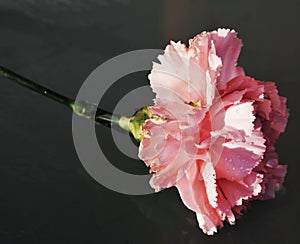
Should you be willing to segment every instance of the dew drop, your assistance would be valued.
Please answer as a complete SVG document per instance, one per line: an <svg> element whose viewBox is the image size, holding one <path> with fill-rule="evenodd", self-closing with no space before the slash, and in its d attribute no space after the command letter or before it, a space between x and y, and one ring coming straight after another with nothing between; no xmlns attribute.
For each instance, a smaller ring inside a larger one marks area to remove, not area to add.
<svg viewBox="0 0 300 244"><path fill-rule="evenodd" d="M276 160L268 160L266 164L267 167L271 168L275 168L277 164L275 161Z"/></svg>
<svg viewBox="0 0 300 244"><path fill-rule="evenodd" d="M261 157L260 156L256 154L253 154L251 157L252 159L257 160Z"/></svg>

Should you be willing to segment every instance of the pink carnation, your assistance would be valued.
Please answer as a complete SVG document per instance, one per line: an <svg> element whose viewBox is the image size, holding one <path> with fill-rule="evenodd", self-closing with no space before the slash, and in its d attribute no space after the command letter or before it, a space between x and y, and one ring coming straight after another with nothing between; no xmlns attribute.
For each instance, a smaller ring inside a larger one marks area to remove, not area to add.
<svg viewBox="0 0 300 244"><path fill-rule="evenodd" d="M153 68L149 77L152 89L156 94L155 105L148 108L153 116L145 122L142 128L144 138L141 142L139 150L139 156L154 173L150 182L151 186L157 190L174 186L178 188L182 200L187 207L196 213L200 228L207 234L212 234L217 231L217 227L222 227L224 219L233 224L248 201L254 199L266 199L274 197L274 192L280 188L286 173L286 165L278 165L278 157L274 148L274 143L278 137L285 129L288 116L285 98L279 96L274 82L262 82L245 75L244 70L236 65L242 43L236 36L236 32L225 29L218 29L217 31L201 33L189 41L189 48L179 42L172 42L166 48L164 54L158 57L160 64L154 63Z"/></svg>

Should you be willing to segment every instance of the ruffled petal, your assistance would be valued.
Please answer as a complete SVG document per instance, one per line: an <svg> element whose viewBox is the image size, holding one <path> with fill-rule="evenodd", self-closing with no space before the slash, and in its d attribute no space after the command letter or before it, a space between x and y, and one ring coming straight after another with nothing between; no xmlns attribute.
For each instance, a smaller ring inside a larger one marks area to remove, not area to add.
<svg viewBox="0 0 300 244"><path fill-rule="evenodd" d="M267 140L267 145L272 145L278 138L281 133L285 130L287 123L289 115L288 110L286 106L286 98L278 96L278 90L273 82L261 82L264 86L264 101L258 103L258 111L262 124L262 129Z"/></svg>
<svg viewBox="0 0 300 244"><path fill-rule="evenodd" d="M224 179L219 179L218 178L217 183L221 190L224 196L227 200L231 207L236 206L242 205L243 201L252 198L253 196L257 196L261 191L262 188L260 184L263 180L263 176L264 175L253 172L239 182L234 182Z"/></svg>
<svg viewBox="0 0 300 244"><path fill-rule="evenodd" d="M199 226L204 232L210 235L217 231L217 227L222 227L223 225L222 221L219 215L214 208L210 204L207 196L210 189L206 187L204 180L199 179L199 175L201 175L200 167L198 163L194 163L186 172L186 174L177 182L176 186L178 189L182 200L187 207L195 212L198 220Z"/></svg>
<svg viewBox="0 0 300 244"><path fill-rule="evenodd" d="M164 54L158 57L160 64L156 63L153 64L153 68L149 76L151 86L161 104L167 104L171 102L182 103L194 103L200 106L206 106L211 105L215 92L214 83L217 75L217 71L221 65L221 61L217 56L213 44L211 49L206 46L204 48L186 48L184 44L172 42L166 48Z"/></svg>
<svg viewBox="0 0 300 244"><path fill-rule="evenodd" d="M217 29L219 30L211 32L210 37L214 44L216 48L216 54L221 58L223 66L222 66L220 74L217 81L217 86L219 90L224 90L226 87L226 83L235 77L240 75L244 75L243 69L239 67L236 67L237 63L238 56L239 56L242 45L241 40L237 38L237 34L234 30L224 29Z"/></svg>
<svg viewBox="0 0 300 244"><path fill-rule="evenodd" d="M268 147L263 160L262 163L255 168L254 171L258 172L264 175L264 178L262 184L262 190L260 196L259 194L259 198L264 200L266 199L270 199L275 197L275 192L279 190L282 185L285 176L287 172L287 166L285 165L279 165L278 162L278 154L274 151L274 147L272 146Z"/></svg>

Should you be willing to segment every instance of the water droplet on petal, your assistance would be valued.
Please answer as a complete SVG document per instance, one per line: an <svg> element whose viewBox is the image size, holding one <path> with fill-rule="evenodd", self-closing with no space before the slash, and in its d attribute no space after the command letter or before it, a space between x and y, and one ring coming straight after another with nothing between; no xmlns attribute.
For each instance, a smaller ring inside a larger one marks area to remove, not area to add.
<svg viewBox="0 0 300 244"><path fill-rule="evenodd" d="M266 164L266 166L272 168L276 167L277 163L276 161L271 159L272 160L268 160Z"/></svg>
<svg viewBox="0 0 300 244"><path fill-rule="evenodd" d="M256 154L253 154L251 157L252 159L257 160L261 157L260 156Z"/></svg>

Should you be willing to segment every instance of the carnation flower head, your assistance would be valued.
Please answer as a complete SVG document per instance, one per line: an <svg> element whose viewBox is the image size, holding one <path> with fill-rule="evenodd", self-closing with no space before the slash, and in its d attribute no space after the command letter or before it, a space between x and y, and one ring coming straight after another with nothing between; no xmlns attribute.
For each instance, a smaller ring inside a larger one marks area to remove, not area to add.
<svg viewBox="0 0 300 244"><path fill-rule="evenodd" d="M230 224L234 224L236 219L245 207L247 202L253 199L266 199L275 197L274 192L280 188L286 173L286 166L278 164L278 156L275 151L274 144L278 137L285 129L288 116L285 98L279 96L276 87L273 82L264 82L256 80L246 75L243 69L237 66L237 61L242 44L235 31L226 29L218 29L217 31L203 32L190 40L188 47L181 43L172 41L166 48L164 53L158 57L159 63L154 63L153 68L149 76L151 86L156 95L153 106L147 107L151 115L142 126L142 138L139 149L139 156L154 174L149 184L158 191L169 187L176 186L185 205L195 213L200 227L204 233L213 234L218 228L223 226L223 221L227 220Z"/></svg>

